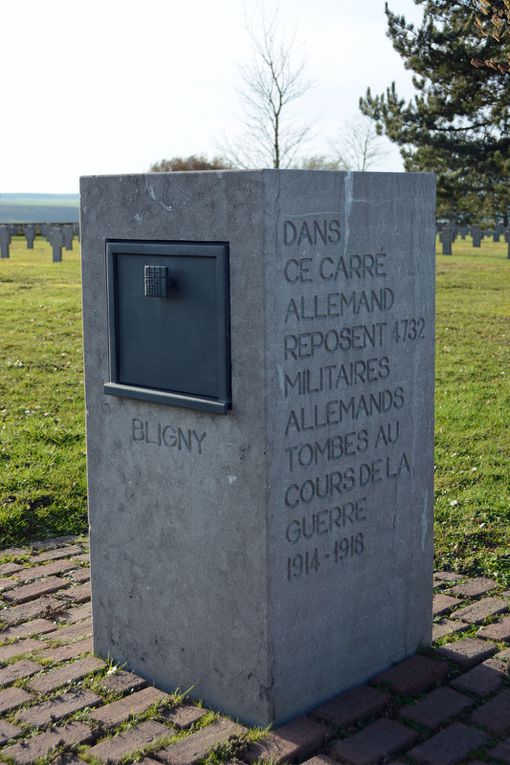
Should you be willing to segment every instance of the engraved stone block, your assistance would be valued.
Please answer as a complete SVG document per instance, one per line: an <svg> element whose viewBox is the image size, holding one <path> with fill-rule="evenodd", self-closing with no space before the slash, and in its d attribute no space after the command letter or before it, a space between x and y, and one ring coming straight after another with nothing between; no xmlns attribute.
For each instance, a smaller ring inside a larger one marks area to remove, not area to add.
<svg viewBox="0 0 510 765"><path fill-rule="evenodd" d="M95 651L167 691L192 688L189 695L246 723L280 725L330 700L411 655L431 640L432 568L435 181L432 175L266 170L82 178L82 242L92 594ZM199 366L208 353L214 362L209 368L223 373L230 408L185 408L184 399L198 395L207 401L216 386L191 394L189 376L180 376L183 358ZM115 381L105 396L115 350L109 325L115 305L121 306L121 353L134 359L133 382ZM188 296L202 316L216 317L224 336L228 313L230 339L209 352L185 308ZM146 312L150 312L151 368L158 369L157 385L143 378L147 365L135 365L141 351L130 355L130 337L137 337ZM144 295L144 265L167 264L172 282L165 300ZM130 256L137 259L131 280L120 269L108 295L108 247L122 242L121 264L131 268ZM210 264L210 277L204 278L206 246L225 254L221 272ZM177 308L186 321L164 324ZM229 363L224 364L217 349L228 349ZM168 254L150 254L154 242ZM132 391L151 388L152 399ZM222 300L216 304L216 285L222 286ZM165 400L154 388L172 391Z"/></svg>

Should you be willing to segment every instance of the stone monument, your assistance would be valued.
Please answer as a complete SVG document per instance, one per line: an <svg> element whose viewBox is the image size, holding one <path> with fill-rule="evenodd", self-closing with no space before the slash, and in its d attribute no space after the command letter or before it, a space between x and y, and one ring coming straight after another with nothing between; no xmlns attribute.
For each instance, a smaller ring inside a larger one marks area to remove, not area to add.
<svg viewBox="0 0 510 765"><path fill-rule="evenodd" d="M94 651L127 666L161 688L186 690L212 707L253 725L281 724L369 678L431 641L432 570L435 184L433 175L268 170L87 177L81 180L81 220Z"/></svg>
<svg viewBox="0 0 510 765"><path fill-rule="evenodd" d="M472 246L476 248L481 248L481 243L483 236L482 228L478 225L472 225L471 228L472 242Z"/></svg>
<svg viewBox="0 0 510 765"><path fill-rule="evenodd" d="M52 248L52 262L62 262L62 249L64 245L64 240L63 233L61 228L56 226L51 229L48 235L48 240Z"/></svg>
<svg viewBox="0 0 510 765"><path fill-rule="evenodd" d="M74 234L72 225L66 225L62 227L63 240L66 251L72 251L73 247L73 236Z"/></svg>
<svg viewBox="0 0 510 765"><path fill-rule="evenodd" d="M24 235L26 239L27 249L34 249L35 231L35 226L32 224L26 224L24 227Z"/></svg>
<svg viewBox="0 0 510 765"><path fill-rule="evenodd" d="M451 227L444 227L441 232L440 237L442 245L442 255L452 255L453 231Z"/></svg>
<svg viewBox="0 0 510 765"><path fill-rule="evenodd" d="M10 252L11 234L9 226L0 224L0 258L4 259L10 258Z"/></svg>

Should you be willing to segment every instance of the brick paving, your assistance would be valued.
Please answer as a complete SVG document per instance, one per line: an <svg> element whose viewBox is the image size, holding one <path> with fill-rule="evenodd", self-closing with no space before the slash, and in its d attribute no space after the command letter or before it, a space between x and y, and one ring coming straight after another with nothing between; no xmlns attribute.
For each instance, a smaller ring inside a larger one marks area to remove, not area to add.
<svg viewBox="0 0 510 765"><path fill-rule="evenodd" d="M46 694L74 681L83 679L90 673L104 667L105 663L101 660L95 657L87 657L72 662L42 674L34 679L30 680L27 685L28 689L37 693Z"/></svg>
<svg viewBox="0 0 510 765"><path fill-rule="evenodd" d="M41 671L44 668L38 663L28 660L24 661L22 660L0 668L0 686L4 686L9 685L17 680L23 679Z"/></svg>
<svg viewBox="0 0 510 765"><path fill-rule="evenodd" d="M433 604L432 611L434 617L442 615L449 611L454 607L459 605L463 602L461 598L457 598L453 597L440 593L434 595L433 600Z"/></svg>
<svg viewBox="0 0 510 765"><path fill-rule="evenodd" d="M207 710L191 704L183 704L176 707L166 709L160 714L167 720L177 729L187 729L199 721L207 712Z"/></svg>
<svg viewBox="0 0 510 765"><path fill-rule="evenodd" d="M510 690L503 690L480 707L471 715L471 721L475 724L482 726L494 732L502 733L510 729Z"/></svg>
<svg viewBox="0 0 510 765"><path fill-rule="evenodd" d="M53 661L51 663L60 662L81 656L82 654L91 652L93 649L93 641L91 637L82 640L58 647L47 647L42 650L38 649L36 653L36 657L38 661L43 660Z"/></svg>
<svg viewBox="0 0 510 765"><path fill-rule="evenodd" d="M469 605L464 608L460 609L455 612L455 618L460 620L469 624L481 624L488 618L499 614L508 610L508 601L501 598L488 597Z"/></svg>
<svg viewBox="0 0 510 765"><path fill-rule="evenodd" d="M469 727L463 723L455 722L426 741L413 748L408 755L420 763L426 763L430 765L447 765L460 762L487 742L488 736L482 731L474 727Z"/></svg>
<svg viewBox="0 0 510 765"><path fill-rule="evenodd" d="M388 686L397 694L406 696L413 695L426 691L438 681L442 680L448 674L448 667L447 662L421 655L416 655L401 662L392 668L374 677L373 683Z"/></svg>
<svg viewBox="0 0 510 765"><path fill-rule="evenodd" d="M496 644L481 640L477 638L472 638L468 637L443 646L438 649L437 653L448 660L455 663L464 670L470 669L490 657L499 650Z"/></svg>
<svg viewBox="0 0 510 765"><path fill-rule="evenodd" d="M387 718L380 718L350 737L335 743L331 749L333 756L351 765L369 765L375 762L379 762L394 754L404 752L418 739L419 733L407 726Z"/></svg>
<svg viewBox="0 0 510 765"><path fill-rule="evenodd" d="M510 763L510 738L507 739L488 751L489 756L493 757L499 762Z"/></svg>
<svg viewBox="0 0 510 765"><path fill-rule="evenodd" d="M499 690L507 676L506 668L503 664L495 659L488 659L456 678L451 683L452 687L464 692L478 696L484 697Z"/></svg>
<svg viewBox="0 0 510 765"><path fill-rule="evenodd" d="M51 750L63 745L71 746L89 741L93 738L91 728L84 723L72 722L52 729L6 747L2 751L2 755L12 758L17 765L29 765L39 758L47 756Z"/></svg>
<svg viewBox="0 0 510 765"><path fill-rule="evenodd" d="M18 736L22 732L20 728L11 724L10 722L0 720L0 745L1 745L14 738Z"/></svg>
<svg viewBox="0 0 510 765"><path fill-rule="evenodd" d="M468 708L472 707L474 702L468 697L450 688L440 687L435 689L419 700L411 703L403 707L401 711L401 716L407 719L429 728L436 729L456 716Z"/></svg>
<svg viewBox="0 0 510 765"><path fill-rule="evenodd" d="M122 731L111 738L106 739L94 745L88 752L89 755L96 758L101 762L115 765L120 762L123 758L159 741L164 741L167 737L171 736L171 730L164 725L152 720L148 720L127 730Z"/></svg>
<svg viewBox="0 0 510 765"><path fill-rule="evenodd" d="M455 585L449 590L447 594L464 598L478 597L494 590L498 587L497 582L484 577L478 577L476 578L466 578L464 582Z"/></svg>
<svg viewBox="0 0 510 765"><path fill-rule="evenodd" d="M85 540L68 537L0 551L0 761L17 765L68 765L120 763L144 765L194 765L215 753L215 763L303 763L307 765L360 765L372 763L391 765L510 764L510 593L486 577L469 577L453 572L435 572L434 643L430 648L397 664L361 686L344 693L275 731L252 731L186 699L159 691L126 667L115 667L93 656L88 553Z"/></svg>
<svg viewBox="0 0 510 765"><path fill-rule="evenodd" d="M314 721L307 717L301 717L283 726L258 742L250 745L245 751L242 758L244 762L253 763L263 760L277 763L286 762L302 761L322 747L328 736L328 727L320 723Z"/></svg>
<svg viewBox="0 0 510 765"><path fill-rule="evenodd" d="M384 710L391 703L391 695L380 691L368 685L364 685L347 692L314 710L314 716L338 727L348 725L370 717Z"/></svg>
<svg viewBox="0 0 510 765"><path fill-rule="evenodd" d="M467 629L468 628L466 624L446 618L437 619L433 624L433 642L437 641L446 636L452 636Z"/></svg>
<svg viewBox="0 0 510 765"><path fill-rule="evenodd" d="M95 694L85 690L78 690L76 691L70 691L63 694L51 697L49 700L34 704L25 708L17 714L16 721L28 725L41 728L51 723L63 720L76 712L83 710L101 703L101 698Z"/></svg>
<svg viewBox="0 0 510 765"><path fill-rule="evenodd" d="M118 670L112 674L108 675L101 680L101 688L105 691L112 693L125 695L124 694L139 690L147 685L147 682L142 678L132 673L122 670ZM92 644L89 650L92 651Z"/></svg>
<svg viewBox="0 0 510 765"><path fill-rule="evenodd" d="M510 616L506 616L499 621L481 627L477 634L478 636L494 640L505 641L510 641Z"/></svg>
<svg viewBox="0 0 510 765"><path fill-rule="evenodd" d="M150 686L92 711L90 717L106 727L113 727L129 719L143 713L151 706L170 699L169 695L151 686Z"/></svg>
<svg viewBox="0 0 510 765"><path fill-rule="evenodd" d="M156 752L155 757L168 765L192 765L205 757L213 748L226 743L234 739L239 739L246 733L247 729L229 720L221 719L207 726Z"/></svg>

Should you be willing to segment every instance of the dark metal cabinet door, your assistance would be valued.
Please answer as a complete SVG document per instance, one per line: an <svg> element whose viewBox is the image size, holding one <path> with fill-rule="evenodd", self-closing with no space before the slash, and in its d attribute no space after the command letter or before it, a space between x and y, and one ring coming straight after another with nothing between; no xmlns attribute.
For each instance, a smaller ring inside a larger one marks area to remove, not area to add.
<svg viewBox="0 0 510 765"><path fill-rule="evenodd" d="M229 330L228 251L226 244L109 242L107 246L111 382L105 385L105 392L212 411L226 411L230 403L230 353Z"/></svg>

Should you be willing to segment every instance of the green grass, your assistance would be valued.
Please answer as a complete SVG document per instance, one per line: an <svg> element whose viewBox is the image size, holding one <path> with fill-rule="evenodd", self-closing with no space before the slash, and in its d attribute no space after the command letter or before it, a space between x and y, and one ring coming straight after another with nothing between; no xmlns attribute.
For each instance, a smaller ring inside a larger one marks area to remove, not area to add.
<svg viewBox="0 0 510 765"><path fill-rule="evenodd" d="M437 255L436 396L435 508L436 520L436 565L472 573L484 572L497 578L506 586L510 585L509 538L510 534L510 261L506 257L508 246L484 240L481 249L472 249L470 241L457 241L453 247L453 257Z"/></svg>
<svg viewBox="0 0 510 765"><path fill-rule="evenodd" d="M510 476L510 261L506 257L506 245L484 241L479 251L457 240L451 257L438 255L437 272L436 453L436 566L495 576L504 586L510 586ZM50 246L38 240L33 254L25 249L24 240L14 239L11 259L0 261L1 340L0 347L0 548L41 537L86 530L86 499L79 257L77 251L64 254L64 263L52 264Z"/></svg>
<svg viewBox="0 0 510 765"><path fill-rule="evenodd" d="M79 253L75 240L73 253L64 251L64 260L61 264L51 263L51 246L37 238L34 252L25 250L25 239L15 238L11 247L11 259L0 261L1 340L0 345L0 547L56 534L82 532L86 529L86 499L83 378L82 364Z"/></svg>

